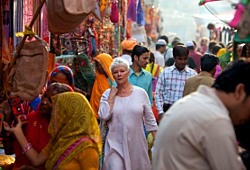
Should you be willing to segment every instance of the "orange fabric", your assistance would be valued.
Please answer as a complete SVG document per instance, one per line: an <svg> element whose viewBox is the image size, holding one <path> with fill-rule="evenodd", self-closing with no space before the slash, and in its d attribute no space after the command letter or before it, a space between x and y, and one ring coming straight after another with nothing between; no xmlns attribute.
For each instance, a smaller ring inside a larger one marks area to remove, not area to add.
<svg viewBox="0 0 250 170"><path fill-rule="evenodd" d="M121 46L122 50L127 50L132 51L134 47L134 46L138 44L137 41L133 40L124 40L121 42Z"/></svg>
<svg viewBox="0 0 250 170"><path fill-rule="evenodd" d="M132 22L128 20L127 19L126 29L126 33L127 37L126 35L127 39L128 39L132 37Z"/></svg>
<svg viewBox="0 0 250 170"><path fill-rule="evenodd" d="M95 81L93 86L92 91L90 102L90 104L96 116L97 117L98 117L98 113L100 102L101 97L105 90L111 87L107 79L106 75L98 73L98 71L96 71L96 76ZM111 64L113 61L112 57L109 54L103 53L96 56L95 60L99 62L106 73L111 82L114 82L114 80L111 72L110 69Z"/></svg>
<svg viewBox="0 0 250 170"><path fill-rule="evenodd" d="M99 162L99 157L98 153L95 148L89 147L80 152L74 159L73 159L65 165L64 166L62 170L86 170L98 170ZM49 143L42 151L42 153L48 156L49 154L51 145Z"/></svg>
<svg viewBox="0 0 250 170"><path fill-rule="evenodd" d="M55 54L51 53L49 53L48 62L48 70L47 68L48 72L49 74L55 67Z"/></svg>
<svg viewBox="0 0 250 170"><path fill-rule="evenodd" d="M94 148L87 148L76 156L75 159L74 159L64 166L63 170L98 170L99 162L99 156L97 152Z"/></svg>

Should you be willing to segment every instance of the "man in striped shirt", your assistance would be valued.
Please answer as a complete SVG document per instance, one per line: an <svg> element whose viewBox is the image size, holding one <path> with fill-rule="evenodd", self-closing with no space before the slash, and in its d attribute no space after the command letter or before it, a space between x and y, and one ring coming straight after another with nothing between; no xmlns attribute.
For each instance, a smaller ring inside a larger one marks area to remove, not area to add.
<svg viewBox="0 0 250 170"><path fill-rule="evenodd" d="M163 115L163 113L167 111L169 107L179 99L182 97L185 83L186 79L192 76L197 75L196 71L192 69L187 66L188 55L189 53L188 49L184 46L183 45L179 45L173 48L173 55L175 62L172 66L165 68L159 76L156 88L156 95L155 97L156 101L156 105L159 115L159 121L160 121Z"/></svg>

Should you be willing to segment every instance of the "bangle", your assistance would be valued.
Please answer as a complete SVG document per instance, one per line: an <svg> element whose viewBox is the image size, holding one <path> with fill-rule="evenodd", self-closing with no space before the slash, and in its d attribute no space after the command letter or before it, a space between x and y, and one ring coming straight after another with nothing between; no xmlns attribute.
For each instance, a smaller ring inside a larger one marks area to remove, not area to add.
<svg viewBox="0 0 250 170"><path fill-rule="evenodd" d="M22 154L26 154L32 147L31 143L28 143L23 149Z"/></svg>

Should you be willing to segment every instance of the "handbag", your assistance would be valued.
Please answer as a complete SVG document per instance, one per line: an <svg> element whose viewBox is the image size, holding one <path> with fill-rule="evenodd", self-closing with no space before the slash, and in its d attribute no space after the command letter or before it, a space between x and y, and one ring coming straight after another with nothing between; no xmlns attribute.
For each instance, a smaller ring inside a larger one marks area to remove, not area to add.
<svg viewBox="0 0 250 170"><path fill-rule="evenodd" d="M47 79L48 57L49 53L45 42L38 38L34 41L29 42L25 42L22 49L21 48L20 56L16 59L16 63L10 72L8 76L8 91L10 91L10 96L11 98L15 97L19 97L22 100L28 101L32 101L34 99L41 93L43 89Z"/></svg>

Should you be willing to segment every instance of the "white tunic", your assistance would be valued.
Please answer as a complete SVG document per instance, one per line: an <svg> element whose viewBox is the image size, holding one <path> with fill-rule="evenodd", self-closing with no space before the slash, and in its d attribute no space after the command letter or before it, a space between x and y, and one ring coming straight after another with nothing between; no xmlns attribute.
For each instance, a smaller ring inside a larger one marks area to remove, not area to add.
<svg viewBox="0 0 250 170"><path fill-rule="evenodd" d="M141 88L133 85L133 91L131 95L126 97L122 97L116 96L114 102L112 114L110 112L110 108L107 100L111 89L106 90L102 96L99 110L98 114L100 119L107 120L112 116L111 121L109 125L109 131L106 138L105 147L105 151L103 169L108 170L151 170L151 166L150 161L148 155L148 148L143 126L143 119L147 131L154 131L158 129L158 127L154 115L153 115L150 103L147 93Z"/></svg>

